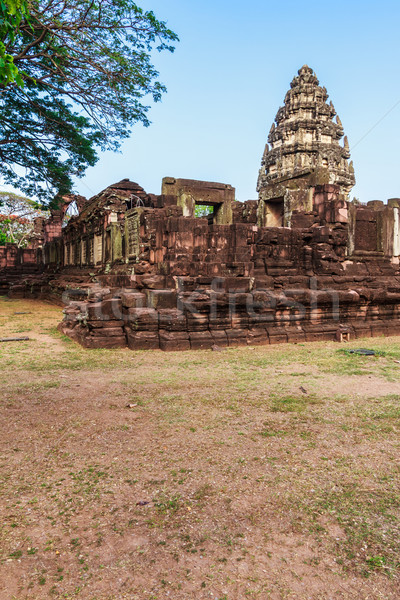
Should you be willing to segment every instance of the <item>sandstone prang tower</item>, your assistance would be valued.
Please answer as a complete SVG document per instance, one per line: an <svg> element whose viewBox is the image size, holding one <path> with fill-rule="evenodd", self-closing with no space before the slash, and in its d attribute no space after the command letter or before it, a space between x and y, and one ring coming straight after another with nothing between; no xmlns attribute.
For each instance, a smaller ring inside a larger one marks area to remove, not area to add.
<svg viewBox="0 0 400 600"><path fill-rule="evenodd" d="M350 191L355 183L353 163L349 162L350 154L347 136L341 144L344 133L341 122L331 101L328 105L328 94L325 87L321 87L315 74L311 68L304 64L292 81L290 90L286 94L283 107L279 108L275 120L270 130L260 169L257 188L259 195L259 221L265 226L290 226L293 211L311 211L315 186L326 184L339 185L343 199L347 199Z"/></svg>

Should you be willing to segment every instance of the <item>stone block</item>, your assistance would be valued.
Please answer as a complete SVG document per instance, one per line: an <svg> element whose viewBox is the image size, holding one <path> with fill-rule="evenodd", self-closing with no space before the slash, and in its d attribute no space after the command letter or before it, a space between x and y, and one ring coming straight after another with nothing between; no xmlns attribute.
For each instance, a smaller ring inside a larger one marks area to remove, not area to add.
<svg viewBox="0 0 400 600"><path fill-rule="evenodd" d="M204 331L208 330L209 326L209 319L208 315L196 314L192 314L188 313L187 316L187 323L188 331L192 332L193 331Z"/></svg>
<svg viewBox="0 0 400 600"><path fill-rule="evenodd" d="M157 331L159 326L158 319L158 313L155 309L151 308L131 308L126 310L124 317L126 325L133 331Z"/></svg>
<svg viewBox="0 0 400 600"><path fill-rule="evenodd" d="M209 313L211 308L212 304L211 294L206 292L202 289L198 289L193 292L183 292L179 294L178 308L186 313L188 316L192 314L205 314Z"/></svg>
<svg viewBox="0 0 400 600"><path fill-rule="evenodd" d="M160 338L160 349L166 351L186 350L190 350L190 342L189 333L184 331L172 331L160 330L159 334Z"/></svg>
<svg viewBox="0 0 400 600"><path fill-rule="evenodd" d="M159 349L160 347L159 333L154 331L132 331L130 328L126 327L125 330L126 331L128 347L133 350L150 350Z"/></svg>
<svg viewBox="0 0 400 600"><path fill-rule="evenodd" d="M210 349L215 343L210 331L190 331L189 336L191 349Z"/></svg>
<svg viewBox="0 0 400 600"><path fill-rule="evenodd" d="M106 327L104 328L96 328L91 330L90 335L94 337L110 337L123 336L124 332L122 327Z"/></svg>
<svg viewBox="0 0 400 600"><path fill-rule="evenodd" d="M267 326L266 330L268 334L270 344L287 343L288 339L287 333L286 332L284 328L280 327L271 327Z"/></svg>
<svg viewBox="0 0 400 600"><path fill-rule="evenodd" d="M227 292L250 292L250 277L225 277L221 283L221 287Z"/></svg>
<svg viewBox="0 0 400 600"><path fill-rule="evenodd" d="M111 320L109 321L86 321L87 325L88 325L89 329L99 328L103 329L110 328L114 328L123 327L125 321L121 320Z"/></svg>
<svg viewBox="0 0 400 600"><path fill-rule="evenodd" d="M165 286L166 280L165 276L159 275L155 275L147 276L149 275L145 275L140 277L140 283L144 288L153 289L163 289Z"/></svg>
<svg viewBox="0 0 400 600"><path fill-rule="evenodd" d="M360 338L368 338L372 337L372 334L370 322L356 321L351 321L351 325L353 330L354 330L354 334L357 339Z"/></svg>
<svg viewBox="0 0 400 600"><path fill-rule="evenodd" d="M306 335L304 331L302 331L302 329L294 327L285 327L285 332L287 336L287 339L289 343L297 343L306 341Z"/></svg>
<svg viewBox="0 0 400 600"><path fill-rule="evenodd" d="M183 312L177 309L161 309L158 311L159 319L159 328L164 330L171 331L187 331L187 321L186 317Z"/></svg>
<svg viewBox="0 0 400 600"><path fill-rule="evenodd" d="M249 293L231 293L228 298L229 300L229 304L231 307L242 308L246 309L248 305L250 308L253 304L253 295Z"/></svg>
<svg viewBox="0 0 400 600"><path fill-rule="evenodd" d="M134 292L125 292L121 294L121 302L123 307L130 308L141 308L146 307L146 296L144 293Z"/></svg>
<svg viewBox="0 0 400 600"><path fill-rule="evenodd" d="M93 303L89 303L87 309L87 318L89 321L122 320L122 305L120 299L109 299L101 302Z"/></svg>
<svg viewBox="0 0 400 600"><path fill-rule="evenodd" d="M265 275L265 266L263 261L261 261L263 265L263 274L255 278L254 287L256 290L260 290L260 291L272 289L274 288L274 278L270 276Z"/></svg>
<svg viewBox="0 0 400 600"><path fill-rule="evenodd" d="M276 319L276 311L272 309L268 310L261 312L257 313L255 312L250 314L248 319L249 327L263 327L268 324L272 325Z"/></svg>
<svg viewBox="0 0 400 600"><path fill-rule="evenodd" d="M231 317L224 313L219 314L218 312L214 314L212 312L210 315L209 325L210 329L215 330L224 330L232 328L232 321Z"/></svg>
<svg viewBox="0 0 400 600"><path fill-rule="evenodd" d="M228 346L228 339L227 335L225 331L220 329L211 329L210 331L215 345L222 347L224 347Z"/></svg>
<svg viewBox="0 0 400 600"><path fill-rule="evenodd" d="M338 324L336 323L325 325L321 323L317 325L304 325L303 327L306 337L306 341L336 341L336 333L338 328Z"/></svg>
<svg viewBox="0 0 400 600"><path fill-rule="evenodd" d="M389 323L382 321L374 321L372 322L371 323L371 329L372 337L376 337L387 336L391 334L391 330L390 323Z"/></svg>
<svg viewBox="0 0 400 600"><path fill-rule="evenodd" d="M400 320L398 319L394 319L388 322L388 335L400 335Z"/></svg>
<svg viewBox="0 0 400 600"><path fill-rule="evenodd" d="M231 347L239 346L243 345L247 345L247 337L248 331L244 329L227 329L226 332L228 340L228 345Z"/></svg>
<svg viewBox="0 0 400 600"><path fill-rule="evenodd" d="M249 328L247 336L247 341L248 345L264 345L269 343L269 340L267 332L265 328Z"/></svg>
<svg viewBox="0 0 400 600"><path fill-rule="evenodd" d="M177 292L174 290L146 290L147 302L147 306L156 309L173 309L177 307Z"/></svg>
<svg viewBox="0 0 400 600"><path fill-rule="evenodd" d="M247 315L245 314L234 313L232 316L231 321L231 325L232 329L247 329L249 324L249 319Z"/></svg>
<svg viewBox="0 0 400 600"><path fill-rule="evenodd" d="M26 290L26 286L24 285L17 285L15 284L10 287L8 294L9 299L20 299L25 297Z"/></svg>
<svg viewBox="0 0 400 600"><path fill-rule="evenodd" d="M84 347L89 348L106 348L111 349L127 347L127 340L125 335L122 336L111 336L113 337L100 336L92 337L94 336L89 336L81 338L78 338L78 340Z"/></svg>
<svg viewBox="0 0 400 600"><path fill-rule="evenodd" d="M211 310L222 309L226 309L229 305L229 294L228 294L224 292L216 291L212 291L210 294Z"/></svg>

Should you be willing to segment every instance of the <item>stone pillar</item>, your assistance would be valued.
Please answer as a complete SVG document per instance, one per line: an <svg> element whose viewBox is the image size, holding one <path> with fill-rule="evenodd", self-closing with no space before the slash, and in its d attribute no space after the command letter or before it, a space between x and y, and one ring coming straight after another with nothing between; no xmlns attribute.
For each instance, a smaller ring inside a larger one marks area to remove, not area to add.
<svg viewBox="0 0 400 600"><path fill-rule="evenodd" d="M88 252L88 264L90 265L94 265L94 236L92 236L89 238L88 245L89 245Z"/></svg>
<svg viewBox="0 0 400 600"><path fill-rule="evenodd" d="M81 241L81 263L82 265L86 265L87 263L87 240L86 238L82 240Z"/></svg>
<svg viewBox="0 0 400 600"><path fill-rule="evenodd" d="M398 264L400 255L400 199L396 198L390 198L388 202L385 213L385 238L384 242L385 246L385 254L390 257L393 263Z"/></svg>
<svg viewBox="0 0 400 600"><path fill-rule="evenodd" d="M8 268L17 266L18 249L16 245L11 243L7 243L6 246L6 265Z"/></svg>
<svg viewBox="0 0 400 600"><path fill-rule="evenodd" d="M393 247L393 257L397 258L397 262L399 260L400 252L400 216L399 212L400 210L397 206L397 208L394 208L394 224Z"/></svg>
<svg viewBox="0 0 400 600"><path fill-rule="evenodd" d="M125 212L125 229L124 233L125 237L125 256L126 260L133 260L138 259L140 252L140 218L144 208L135 208Z"/></svg>
<svg viewBox="0 0 400 600"><path fill-rule="evenodd" d="M95 266L101 264L102 264L103 254L103 240L102 235L94 235L94 264Z"/></svg>
<svg viewBox="0 0 400 600"><path fill-rule="evenodd" d="M121 259L123 255L122 248L122 234L120 225L114 222L110 224L111 232L111 261L113 262Z"/></svg>

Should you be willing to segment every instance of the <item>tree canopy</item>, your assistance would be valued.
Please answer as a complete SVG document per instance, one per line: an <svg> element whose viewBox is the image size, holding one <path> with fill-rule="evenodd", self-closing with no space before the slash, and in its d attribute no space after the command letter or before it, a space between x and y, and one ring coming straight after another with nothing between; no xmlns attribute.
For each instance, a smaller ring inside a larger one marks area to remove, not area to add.
<svg viewBox="0 0 400 600"><path fill-rule="evenodd" d="M14 82L18 85L23 85L22 79L14 62L14 57L6 51L6 44L15 42L15 38L19 33L19 27L23 19L29 20L28 2L25 0L0 0L0 85L5 85Z"/></svg>
<svg viewBox="0 0 400 600"><path fill-rule="evenodd" d="M151 12L146 12L130 0L32 0L29 4L29 18L22 18L18 24L18 34L8 34L0 30L4 51L18 70L18 79L0 80L0 177L30 195L49 200L56 194L61 196L72 191L73 177L82 176L86 168L95 164L97 157L97 148L117 150L122 140L129 136L133 124L140 122L147 126L149 122L147 114L149 108L144 96L159 101L165 89L152 62L152 54L155 49L173 51L178 36Z"/></svg>

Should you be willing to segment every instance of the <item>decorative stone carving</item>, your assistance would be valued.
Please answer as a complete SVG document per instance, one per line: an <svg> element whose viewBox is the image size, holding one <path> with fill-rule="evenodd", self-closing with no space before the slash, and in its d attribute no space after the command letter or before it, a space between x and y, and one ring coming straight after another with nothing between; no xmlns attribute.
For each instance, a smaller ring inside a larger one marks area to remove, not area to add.
<svg viewBox="0 0 400 600"><path fill-rule="evenodd" d="M102 236L100 235L95 235L94 238L94 264L96 265L101 263L102 261L103 248L102 243Z"/></svg>
<svg viewBox="0 0 400 600"><path fill-rule="evenodd" d="M89 263L90 265L94 265L94 237L92 236L89 240Z"/></svg>
<svg viewBox="0 0 400 600"><path fill-rule="evenodd" d="M81 261L82 265L85 265L87 262L87 241L88 240L85 239L81 240Z"/></svg>
<svg viewBox="0 0 400 600"><path fill-rule="evenodd" d="M261 204L261 213L266 210L266 214L261 214L261 225L277 224L275 216L269 223L268 212L273 206L265 206L264 202L276 201L281 198L283 203L282 210L284 214L282 225L290 225L291 213L296 209L308 212L312 210L312 194L307 193L316 185L331 184L338 185L342 194L348 200L348 195L355 182L353 163L349 161L350 155L348 139L344 137L343 145L339 144L344 132L339 116L333 122L336 112L332 103L327 103L328 95L325 87L321 87L314 71L305 64L291 83L291 88L286 94L284 104L278 111L270 131L262 160L257 187Z"/></svg>
<svg viewBox="0 0 400 600"><path fill-rule="evenodd" d="M138 208L139 209L133 209L129 211L125 214L125 229L127 244L127 258L139 257L139 244L140 240L139 238L140 216L142 210Z"/></svg>

